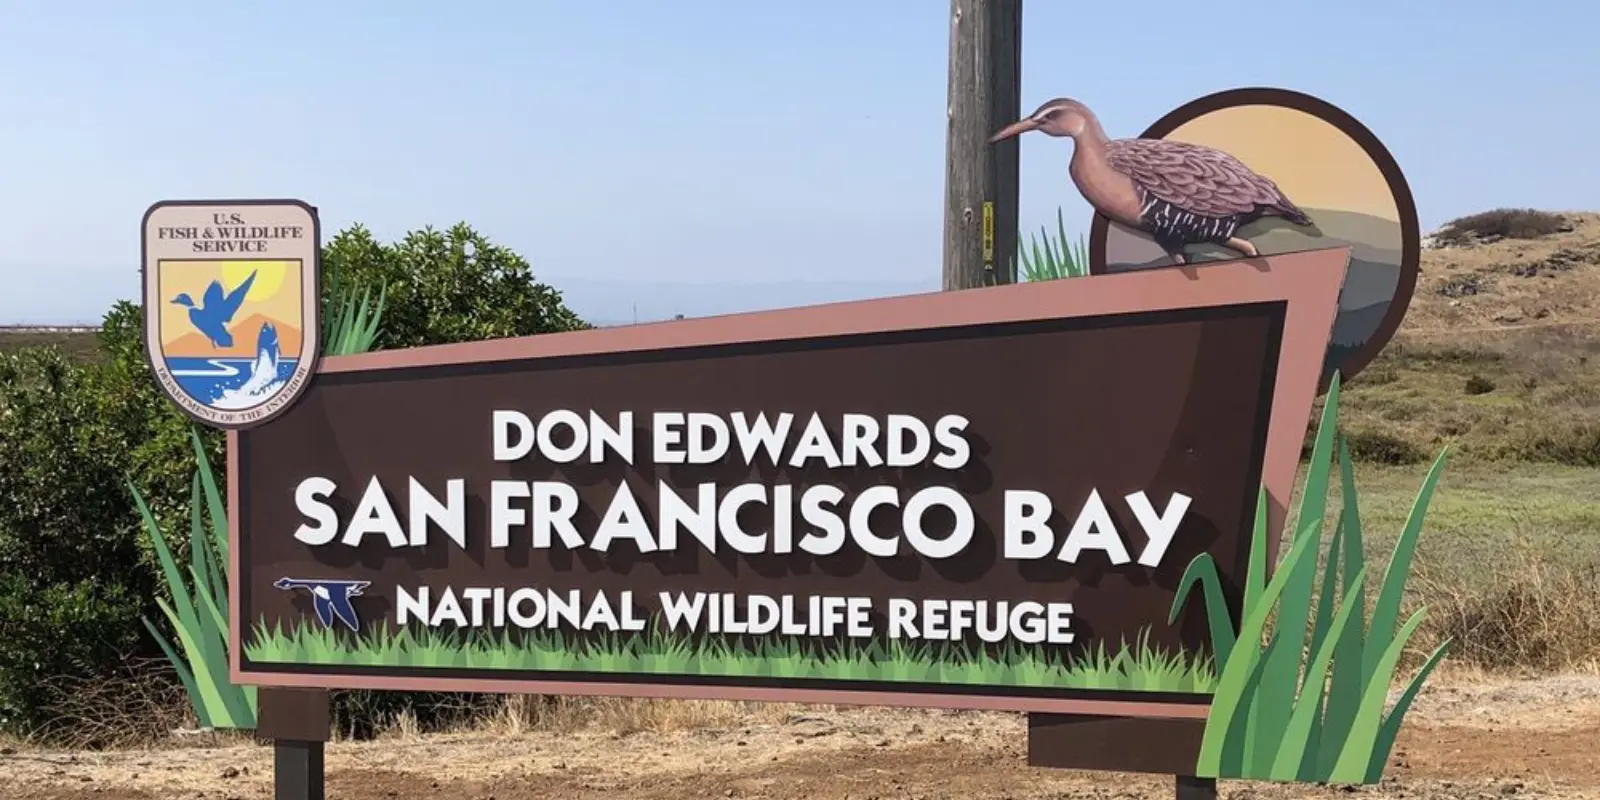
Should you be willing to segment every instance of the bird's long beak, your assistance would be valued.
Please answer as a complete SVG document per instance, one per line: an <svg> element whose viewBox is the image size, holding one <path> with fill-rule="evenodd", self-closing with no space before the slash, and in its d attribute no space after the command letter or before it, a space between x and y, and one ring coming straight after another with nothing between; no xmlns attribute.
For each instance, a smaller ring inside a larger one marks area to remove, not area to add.
<svg viewBox="0 0 1600 800"><path fill-rule="evenodd" d="M989 140L990 144L1013 137L1025 132L1037 129L1038 123L1030 118L1025 118L1009 125L993 135Z"/></svg>

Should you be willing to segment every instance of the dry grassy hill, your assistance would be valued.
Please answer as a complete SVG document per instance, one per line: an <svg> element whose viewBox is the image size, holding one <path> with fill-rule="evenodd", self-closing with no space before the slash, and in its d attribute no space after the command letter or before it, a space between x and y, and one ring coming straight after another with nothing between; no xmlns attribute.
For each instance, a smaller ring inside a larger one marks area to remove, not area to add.
<svg viewBox="0 0 1600 800"><path fill-rule="evenodd" d="M1425 459L1448 441L1467 458L1531 460L1600 467L1600 351L1600 213L1553 214L1503 210L1469 217L1429 238L1417 291L1399 335L1368 370L1352 381L1344 418L1355 448L1365 459L1407 464Z"/></svg>
<svg viewBox="0 0 1600 800"><path fill-rule="evenodd" d="M1488 233L1475 235L1456 234L1449 226L1432 236L1424 253L1422 279L1405 323L1410 332L1476 332L1537 324L1549 326L1600 322L1600 213L1566 213L1549 215L1554 219L1520 225L1499 218L1540 212L1501 211L1465 219L1485 218L1476 224Z"/></svg>

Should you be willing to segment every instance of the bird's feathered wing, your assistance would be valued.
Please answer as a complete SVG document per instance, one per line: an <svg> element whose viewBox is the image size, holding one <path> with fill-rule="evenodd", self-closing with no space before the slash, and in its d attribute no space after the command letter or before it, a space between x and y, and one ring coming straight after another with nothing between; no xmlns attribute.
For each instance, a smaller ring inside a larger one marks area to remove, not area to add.
<svg viewBox="0 0 1600 800"><path fill-rule="evenodd" d="M334 618L334 612L331 598L320 596L314 592L312 593L313 605L313 609L320 622L325 626L331 626Z"/></svg>
<svg viewBox="0 0 1600 800"><path fill-rule="evenodd" d="M221 309L226 302L225 291L220 281L212 280L204 292L203 301L203 307L208 310L215 309Z"/></svg>
<svg viewBox="0 0 1600 800"><path fill-rule="evenodd" d="M225 321L231 320L241 306L255 279L257 273L253 271L239 286L229 292L220 310ZM218 285L214 281L213 285ZM210 304L208 300L208 308Z"/></svg>
<svg viewBox="0 0 1600 800"><path fill-rule="evenodd" d="M1284 194L1271 179L1253 172L1235 157L1216 149L1182 142L1158 139L1124 139L1108 142L1107 157L1112 168L1128 176L1142 191L1192 213L1218 218L1236 215L1247 215L1260 210L1281 214L1295 222L1305 220L1305 216Z"/></svg>

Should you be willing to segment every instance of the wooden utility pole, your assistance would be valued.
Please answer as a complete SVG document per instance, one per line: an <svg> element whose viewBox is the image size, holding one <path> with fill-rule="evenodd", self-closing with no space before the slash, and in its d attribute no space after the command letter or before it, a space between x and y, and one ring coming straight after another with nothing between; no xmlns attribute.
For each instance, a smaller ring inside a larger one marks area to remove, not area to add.
<svg viewBox="0 0 1600 800"><path fill-rule="evenodd" d="M991 145L988 138L1021 116L1021 0L951 0L943 265L943 289L949 290L1015 282L1018 223L1019 149L1016 137Z"/></svg>

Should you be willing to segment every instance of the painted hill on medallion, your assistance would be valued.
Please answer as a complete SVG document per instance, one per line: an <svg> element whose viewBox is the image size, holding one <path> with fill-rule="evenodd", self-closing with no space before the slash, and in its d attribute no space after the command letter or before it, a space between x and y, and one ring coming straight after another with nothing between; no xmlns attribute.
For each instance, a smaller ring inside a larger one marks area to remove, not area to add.
<svg viewBox="0 0 1600 800"><path fill-rule="evenodd" d="M285 322L258 314L228 326L234 340L230 347L222 348L215 347L203 334L196 332L187 333L164 348L164 354L169 357L192 358L254 358L257 353L257 338L262 325L270 322L276 327L281 351L285 358L297 358L302 349L303 339L300 329Z"/></svg>

